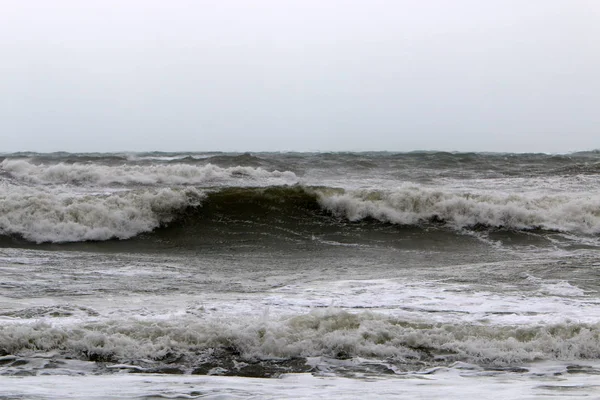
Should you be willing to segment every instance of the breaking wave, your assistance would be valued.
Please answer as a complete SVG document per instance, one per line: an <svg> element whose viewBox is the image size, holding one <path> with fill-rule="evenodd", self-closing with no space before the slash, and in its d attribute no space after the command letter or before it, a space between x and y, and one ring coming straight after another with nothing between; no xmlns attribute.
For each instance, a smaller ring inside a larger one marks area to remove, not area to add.
<svg viewBox="0 0 600 400"><path fill-rule="evenodd" d="M211 164L203 165L183 164L129 165L125 164L112 166L95 164L75 163L71 164L62 162L55 164L36 164L24 159L5 159L0 164L0 170L13 179L32 184L116 185L234 185L238 184L259 186L296 183L298 179L294 173L287 171L270 171L260 168L244 166L239 166L224 168Z"/></svg>
<svg viewBox="0 0 600 400"><path fill-rule="evenodd" d="M18 235L31 242L71 242L107 240L115 238L128 239L141 233L150 231L175 219L178 210L198 204L202 195L196 190L159 189L105 194L83 194L75 195L54 190L8 185L4 185L0 194L0 233L7 235Z"/></svg>
<svg viewBox="0 0 600 400"><path fill-rule="evenodd" d="M177 221L177 225L189 230L188 235L200 234L196 227L219 223L250 225L257 231L271 227L317 233L331 225L339 226L362 222L422 227L433 224L455 230L472 229L542 230L595 235L600 233L600 196L526 195L478 194L428 189L416 186L407 186L385 191L290 186L198 189L190 187L176 188L142 188L104 193L81 193L63 192L61 188L41 187L33 188L5 183L0 188L0 234L17 235L33 242L71 242L130 238Z"/></svg>
<svg viewBox="0 0 600 400"><path fill-rule="evenodd" d="M428 221L442 222L454 228L485 227L525 230L539 229L555 231L567 231L590 234L600 233L600 196L571 197L564 195L505 195L501 193L489 194L468 193L428 189L417 187L407 187L392 191L354 191L319 197L321 206L335 215L355 222L369 217L382 222L405 225L419 224Z"/></svg>
<svg viewBox="0 0 600 400"><path fill-rule="evenodd" d="M415 322L369 312L353 313L334 309L313 311L307 314L273 318L263 317L214 318L206 316L177 317L169 320L112 320L70 325L36 322L27 324L6 324L0 327L0 355L32 356L39 352L54 352L55 356L125 365L150 372L161 365L169 364L181 373L209 373L215 369L228 370L259 361L305 359L319 357L335 359L349 359L364 358L378 360L400 370L445 365L458 361L487 366L512 366L538 360L571 360L600 358L600 326L574 323L527 326L494 326ZM307 369L305 363L300 363L295 367L302 371Z"/></svg>

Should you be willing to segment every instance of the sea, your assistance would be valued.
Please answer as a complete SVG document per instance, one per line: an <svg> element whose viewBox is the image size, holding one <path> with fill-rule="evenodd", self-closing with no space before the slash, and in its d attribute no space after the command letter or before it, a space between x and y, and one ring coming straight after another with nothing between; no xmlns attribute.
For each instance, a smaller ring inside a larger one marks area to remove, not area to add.
<svg viewBox="0 0 600 400"><path fill-rule="evenodd" d="M551 154L422 152L296 153L152 152L140 153L0 153L0 399L434 399L600 399L600 151Z"/></svg>

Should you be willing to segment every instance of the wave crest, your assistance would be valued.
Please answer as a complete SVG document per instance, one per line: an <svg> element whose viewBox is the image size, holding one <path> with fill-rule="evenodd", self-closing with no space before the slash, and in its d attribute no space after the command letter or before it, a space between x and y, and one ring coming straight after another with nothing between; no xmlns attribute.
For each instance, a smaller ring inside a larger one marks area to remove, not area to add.
<svg viewBox="0 0 600 400"><path fill-rule="evenodd" d="M193 189L180 190L167 188L152 190L134 191L106 194L92 194L75 196L51 190L43 190L12 186L0 198L0 233L7 235L17 235L33 242L73 242L106 240L115 238L127 239L144 232L148 232L174 219L177 211L189 206L198 205L202 197L201 193Z"/></svg>
<svg viewBox="0 0 600 400"><path fill-rule="evenodd" d="M405 226L426 227L432 224L460 231L466 229L542 230L593 235L600 233L600 196L573 196L481 194L436 190L413 186L384 191L370 190L349 191L344 189L299 186L241 187L216 188L201 190L190 187L178 188L142 188L126 191L112 191L105 193L84 193L62 192L60 187L29 187L5 183L0 188L0 234L17 235L34 242L71 242L130 238L144 232L148 232L178 220L177 232L162 231L162 235L178 234L177 240L185 237L192 246L197 235L209 236L219 232L236 232L236 226L255 235L270 233L276 235L286 232L306 237L323 232L344 230L350 236L360 231L368 237L369 224L356 225L355 222L373 222Z"/></svg>
<svg viewBox="0 0 600 400"><path fill-rule="evenodd" d="M240 166L225 168L210 164L200 166L180 163L176 164L140 165L127 165L111 166L94 164L72 163L74 164L61 163L49 165L43 164L38 165L27 160L21 159L5 159L0 164L0 168L13 179L34 184L53 184L128 185L230 185L235 184L270 185L296 183L298 179L294 173L289 171L268 171L262 168Z"/></svg>
<svg viewBox="0 0 600 400"><path fill-rule="evenodd" d="M406 187L391 191L355 191L319 196L319 202L323 208L337 216L353 221L357 221L369 218L384 222L405 225L413 225L430 221L443 222L455 228L475 227L479 226L520 230L539 229L558 231L570 231L591 234L600 233L600 196L586 197L517 195L487 194L476 194L426 189L418 187Z"/></svg>
<svg viewBox="0 0 600 400"><path fill-rule="evenodd" d="M371 312L353 313L337 310L326 310L288 317L267 319L263 317L240 316L236 319L179 317L169 320L109 320L69 326L54 325L44 322L29 324L10 324L0 327L0 350L10 354L26 355L35 352L57 351L64 356L86 360L145 365L150 359L154 363L166 360L172 364L175 359L180 367L191 368L207 362L211 357L214 364L249 362L257 360L323 357L336 359L365 358L384 360L400 368L419 368L461 361L487 366L509 366L537 360L564 360L595 359L600 357L600 339L597 325L570 323L542 326L493 326L428 323L404 320Z"/></svg>

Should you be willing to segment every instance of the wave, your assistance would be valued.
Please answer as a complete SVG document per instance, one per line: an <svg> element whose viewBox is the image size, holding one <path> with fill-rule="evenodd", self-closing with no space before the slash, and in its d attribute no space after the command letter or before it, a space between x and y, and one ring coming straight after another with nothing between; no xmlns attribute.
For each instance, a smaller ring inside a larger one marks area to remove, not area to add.
<svg viewBox="0 0 600 400"><path fill-rule="evenodd" d="M36 164L43 163L56 163L60 162L68 164L79 163L92 163L113 164L126 162L129 158L127 154L123 153L73 153L63 152L47 153L25 152L20 152L18 153L5 154L2 158L11 159L27 159Z"/></svg>
<svg viewBox="0 0 600 400"><path fill-rule="evenodd" d="M256 156L254 156L249 153L244 153L237 155L218 155L208 158L208 161L213 164L216 164L220 166L245 166L258 167L266 165L266 161Z"/></svg>
<svg viewBox="0 0 600 400"><path fill-rule="evenodd" d="M13 179L33 184L113 185L226 185L233 185L241 182L246 185L275 184L286 184L298 182L295 173L287 171L268 171L262 168L244 167L239 166L224 168L210 164L199 166L179 163L170 165L128 165L124 164L116 166L78 163L36 164L28 160L20 159L5 159L0 164L0 170Z"/></svg>
<svg viewBox="0 0 600 400"><path fill-rule="evenodd" d="M600 162L588 162L570 165L569 165L553 170L552 173L556 175L595 175L600 174Z"/></svg>
<svg viewBox="0 0 600 400"><path fill-rule="evenodd" d="M16 235L34 243L51 242L57 243L115 239L127 239L144 232L148 232L163 224L170 222L176 217L177 211L198 204L202 195L196 190L159 189L105 194L83 194L75 195L50 189L32 188L4 184L0 193L0 233L7 235Z"/></svg>
<svg viewBox="0 0 600 400"><path fill-rule="evenodd" d="M436 190L410 186L392 191L357 191L326 196L320 196L319 201L322 206L335 215L353 221L358 221L369 217L382 222L405 225L413 225L428 221L441 222L458 229L472 227L488 227L521 230L531 230L538 229L556 231L567 231L590 234L600 233L600 196L571 197L564 195L508 195L500 193L483 194Z"/></svg>
<svg viewBox="0 0 600 400"><path fill-rule="evenodd" d="M600 358L600 326L596 324L566 323L553 325L501 326L416 322L370 312L353 313L334 309L326 309L288 317L240 316L235 318L211 317L198 310L199 315L157 320L132 319L128 320L110 320L70 324L53 324L48 322L10 323L0 326L0 355L32 356L38 353L53 352L57 357L131 365L148 370L167 364L182 372L207 373L218 368L230 370L259 361L320 358L341 360L348 359L366 359L383 361L397 370L428 368L435 365L448 365L457 361L497 367L513 366L528 362L543 360L575 360ZM305 363L298 363L297 368L307 369Z"/></svg>
<svg viewBox="0 0 600 400"><path fill-rule="evenodd" d="M408 226L424 228L433 224L457 231L468 229L541 230L593 235L600 233L600 196L532 195L479 194L429 189L417 186L405 186L392 190L346 190L337 188L292 186L256 187L238 187L198 189L192 187L172 188L145 188L105 192L64 192L62 188L46 187L29 187L5 183L0 188L0 234L19 236L31 242L68 242L128 239L145 232L150 232L160 227L177 228L181 238L210 235L218 231L224 234L245 230L254 235L275 232L294 234L300 232L309 237L326 231L342 231L352 235L358 227L365 233L374 226ZM168 228L162 235L170 234Z"/></svg>

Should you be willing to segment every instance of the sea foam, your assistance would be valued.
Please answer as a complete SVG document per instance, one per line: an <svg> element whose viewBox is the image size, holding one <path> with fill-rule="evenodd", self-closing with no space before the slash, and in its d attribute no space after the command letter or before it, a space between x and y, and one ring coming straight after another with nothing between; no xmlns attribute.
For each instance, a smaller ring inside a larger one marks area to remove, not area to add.
<svg viewBox="0 0 600 400"><path fill-rule="evenodd" d="M392 190L379 191L371 190L358 190L339 193L319 193L319 202L323 208L337 216L353 221L357 221L370 218L383 222L404 225L413 225L430 221L442 222L457 229L480 226L521 230L540 229L595 234L600 233L600 196L591 194L584 196L519 194L465 192L452 190L433 189L416 186L407 186Z"/></svg>
<svg viewBox="0 0 600 400"><path fill-rule="evenodd" d="M203 207L206 202L223 217L232 217L231 224L236 222L240 212L256 212L256 218L268 216L274 224L293 224L284 228L291 229L300 221L288 218L293 215L316 233L327 219L313 213L319 208L328 215L330 224L368 220L407 226L426 226L433 223L457 230L472 229L542 230L592 235L600 233L600 195L570 195L482 193L465 192L448 189L432 189L420 186L405 186L392 190L348 190L329 188L314 188L295 185L263 188L243 187L234 190L216 187L201 189L188 186L156 187L137 187L127 190L92 191L88 188L38 185L34 187L6 182L0 183L0 235L18 235L32 242L70 242L94 240L125 239L170 223L189 207ZM207 215L197 213L195 223L202 224ZM255 216L243 214L249 221Z"/></svg>
<svg viewBox="0 0 600 400"><path fill-rule="evenodd" d="M0 168L11 177L20 181L35 184L111 185L227 185L233 185L239 183L250 185L270 185L295 183L299 180L293 172L268 171L262 168L244 167L240 166L227 168L223 168L210 164L200 166L185 164L155 165L128 165L108 166L104 165L75 163L73 164L61 163L49 165L43 164L37 165L26 159L6 159L0 163Z"/></svg>
<svg viewBox="0 0 600 400"><path fill-rule="evenodd" d="M458 361L495 366L516 365L536 360L571 360L600 358L600 338L598 325L571 323L550 325L512 326L494 326L444 323L428 323L405 320L370 312L353 313L332 309L272 319L263 317L241 316L235 319L179 317L168 320L109 320L70 325L55 325L45 322L10 324L0 327L0 349L6 353L24 355L37 352L58 352L65 357L118 363L143 364L145 360L161 361L180 358L180 363L190 368L211 358L234 359L238 362L272 359L318 357L345 359L358 357L382 360L402 366L447 364Z"/></svg>
<svg viewBox="0 0 600 400"><path fill-rule="evenodd" d="M6 235L18 235L32 242L71 242L113 239L128 239L140 233L150 231L174 218L177 211L198 204L203 196L200 192L191 188L183 190L166 188L146 190L137 190L105 194L76 194L48 188L32 188L12 185L4 183L0 188L0 233Z"/></svg>

